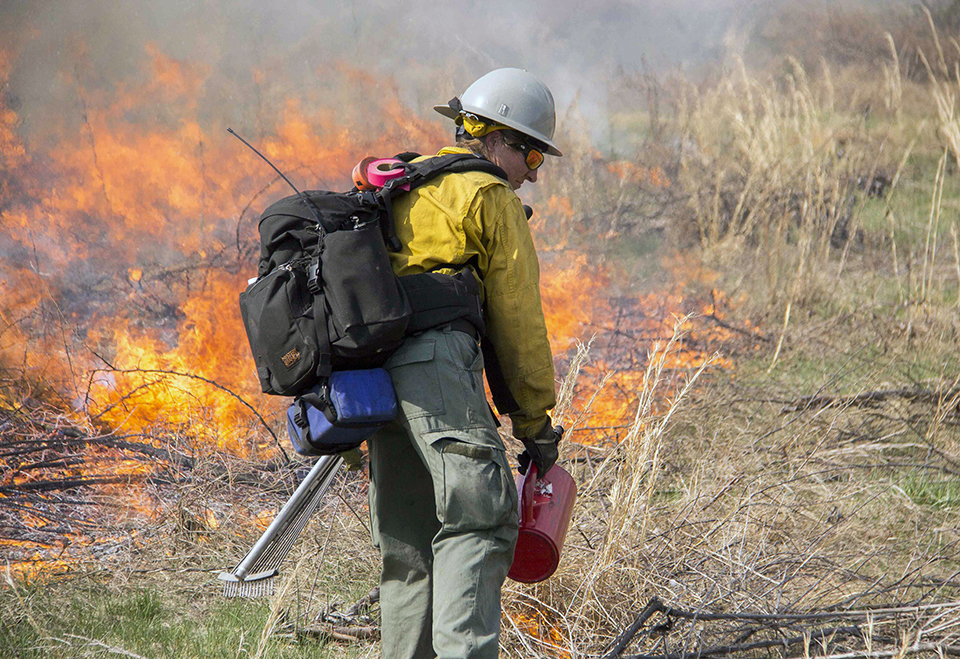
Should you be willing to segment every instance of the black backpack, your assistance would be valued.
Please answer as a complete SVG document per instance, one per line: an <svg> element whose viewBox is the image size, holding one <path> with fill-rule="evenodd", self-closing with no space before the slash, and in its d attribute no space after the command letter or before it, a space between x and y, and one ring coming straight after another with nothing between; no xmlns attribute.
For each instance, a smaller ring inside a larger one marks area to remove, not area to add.
<svg viewBox="0 0 960 659"><path fill-rule="evenodd" d="M395 231L392 202L408 185L411 190L446 172L484 171L506 180L505 172L490 162L473 154L450 154L411 164L416 154L400 154L405 174L389 181L380 190L346 192L310 191L284 198L268 207L261 216L259 224L261 247L257 278L240 296L241 311L263 393L296 397L336 371L380 366L410 333L465 317L483 334L478 294L480 286L468 269L456 276L427 273L398 278L394 275L387 252L401 249Z"/></svg>

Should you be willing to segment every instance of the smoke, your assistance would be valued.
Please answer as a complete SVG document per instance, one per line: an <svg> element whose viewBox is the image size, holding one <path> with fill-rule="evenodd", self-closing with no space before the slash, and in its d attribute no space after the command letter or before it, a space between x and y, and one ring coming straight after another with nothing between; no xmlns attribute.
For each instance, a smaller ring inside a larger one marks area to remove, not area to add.
<svg viewBox="0 0 960 659"><path fill-rule="evenodd" d="M8 93L16 96L25 133L39 135L78 112L75 85L88 89L126 84L147 72L147 45L153 45L167 56L205 67L208 72L198 102L200 119L217 117L249 129L257 112L277 112L273 101L324 92L339 82L335 64L342 62L395 83L405 106L420 119L432 118L431 105L446 101L483 73L500 66L517 66L535 73L551 86L562 113L573 104L595 124L603 124L610 87L617 84L617 73L682 66L688 68L724 57L730 47L741 51L745 35L760 21L787 5L827 13L844 8L895 5L894 0L825 0L815 3L787 0L610 0L588 3L581 0L461 0L430 4L417 0L290 0L283 2L245 0L197 3L185 0L151 3L128 0L5 0L0 5L0 48L15 58ZM374 95L381 91L372 86L357 93Z"/></svg>
<svg viewBox="0 0 960 659"><path fill-rule="evenodd" d="M481 74L499 66L517 66L534 72L552 88L562 111L576 101L581 112L602 112L609 83L617 69L632 71L645 66L663 67L715 57L721 50L725 32L741 21L748 5L731 0L625 1L586 3L579 0L537 0L521 3L508 0L470 1L427 4L413 0L352 2L347 0L268 2L255 1L142 3L131 0L62 0L53 4L24 0L5 0L0 6L0 42L13 61L8 93L17 98L24 132L40 137L63 118L81 114L76 87L90 91L128 85L149 73L147 49L151 45L169 57L204 68L207 72L199 100L199 117L225 116L235 122L252 124L253 111L274 111L269 102L325 90L336 78L335 63L341 62L395 82L405 105L422 118L430 118L432 104L448 100ZM377 94L375 87L361 93Z"/></svg>
<svg viewBox="0 0 960 659"><path fill-rule="evenodd" d="M1 0L0 5L0 291L0 316L23 320L24 337L48 336L51 345L36 354L51 354L69 331L118 364L164 363L185 371L216 353L237 369L249 364L235 302L228 302L256 270L256 217L268 201L289 193L263 164L225 133L229 125L263 148L291 177L306 187L343 189L351 167L364 155L438 149L451 125L431 111L487 71L504 65L525 68L545 80L558 101L561 124L574 114L585 117L595 139L602 140L619 82L640 71L698 64L723 58L759 13L791 0L740 2L733 0L612 0L592 3L570 0L462 0L431 4L410 0L171 1L149 3L132 0ZM46 332L56 322L63 332Z"/></svg>

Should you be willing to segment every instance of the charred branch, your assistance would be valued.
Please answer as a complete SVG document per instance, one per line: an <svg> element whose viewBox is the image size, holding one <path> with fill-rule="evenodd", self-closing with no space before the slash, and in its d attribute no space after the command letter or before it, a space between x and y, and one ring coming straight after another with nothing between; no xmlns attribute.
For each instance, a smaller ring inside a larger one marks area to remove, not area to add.
<svg viewBox="0 0 960 659"><path fill-rule="evenodd" d="M955 413L960 412L958 405L960 398L960 388L941 391L913 388L900 388L896 389L868 391L852 396L828 396L820 395L816 396L802 397L787 403L781 410L781 414L795 412L814 411L830 407L847 408L851 407L862 408L878 408L881 403L893 399L902 399L912 402L943 406Z"/></svg>
<svg viewBox="0 0 960 659"><path fill-rule="evenodd" d="M613 659L616 657L620 657L622 652L630 643L650 617L659 612L662 612L668 609L658 598L652 598L648 603L644 610L637 616L632 624L617 637L609 651L604 655L603 659Z"/></svg>
<svg viewBox="0 0 960 659"><path fill-rule="evenodd" d="M952 636L937 640L928 632L923 643L917 638L911 645L902 634L881 635L875 632L874 626L908 620L914 625L926 616L936 616L958 609L960 602L922 605L880 607L845 611L820 611L805 613L716 613L686 610L665 605L657 598L652 598L630 626L621 632L602 659L680 659L709 656L731 656L763 649L803 647L805 656L809 656L814 643L818 645L819 654L827 654L827 646L840 645L844 639L868 644L866 650L837 647L833 649L844 651L829 656L846 658L899 656L903 654L932 653L943 655L960 656L960 647L953 643ZM733 630L736 635L734 642L700 646L676 652L665 651L660 654L640 654L624 655L623 651L643 632L643 637L665 637L674 629L676 620L686 620L690 624L717 622L732 622L743 623ZM803 628L804 624L822 624L831 621L846 621L845 625L821 628ZM748 641L761 632L778 634L773 638ZM662 621L643 630L656 613L662 615ZM781 630L791 630L792 636L780 636ZM868 624L869 630L859 625Z"/></svg>

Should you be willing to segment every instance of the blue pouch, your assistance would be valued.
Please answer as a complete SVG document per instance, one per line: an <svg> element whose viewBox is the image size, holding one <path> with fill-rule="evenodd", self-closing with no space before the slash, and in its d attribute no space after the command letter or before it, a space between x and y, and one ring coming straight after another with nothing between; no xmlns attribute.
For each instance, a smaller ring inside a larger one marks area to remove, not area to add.
<svg viewBox="0 0 960 659"><path fill-rule="evenodd" d="M322 383L296 399L287 412L288 430L294 448L297 453L308 456L340 453L359 446L370 434L396 417L398 408L394 388L388 372L381 368L372 369L334 372L326 382Z"/></svg>

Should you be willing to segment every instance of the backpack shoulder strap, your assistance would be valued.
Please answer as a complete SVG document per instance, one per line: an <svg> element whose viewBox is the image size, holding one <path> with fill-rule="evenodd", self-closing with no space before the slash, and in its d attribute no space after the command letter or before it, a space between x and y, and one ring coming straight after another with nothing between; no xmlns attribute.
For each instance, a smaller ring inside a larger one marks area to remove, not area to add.
<svg viewBox="0 0 960 659"><path fill-rule="evenodd" d="M488 173L503 180L507 180L507 175L501 168L486 159L471 153L454 153L441 156L433 157L418 163L409 162L404 165L405 175L390 180L376 193L385 211L384 223L382 226L385 242L391 251L399 251L401 247L396 235L392 205L392 200L405 185L411 190L428 182L439 175L447 173L462 173L472 171L479 171ZM411 154L405 152L402 156Z"/></svg>
<svg viewBox="0 0 960 659"><path fill-rule="evenodd" d="M454 153L441 156L432 157L419 163L409 163L406 167L408 173L404 176L397 179L398 183L391 187L396 189L403 185L409 185L411 189L428 182L439 175L447 173L462 173L470 171L478 171L485 172L502 179L506 181L507 175L501 168L484 158L473 154Z"/></svg>
<svg viewBox="0 0 960 659"><path fill-rule="evenodd" d="M401 160L405 163L409 163L416 158L421 157L422 154L415 152L407 151L394 155L393 158Z"/></svg>

